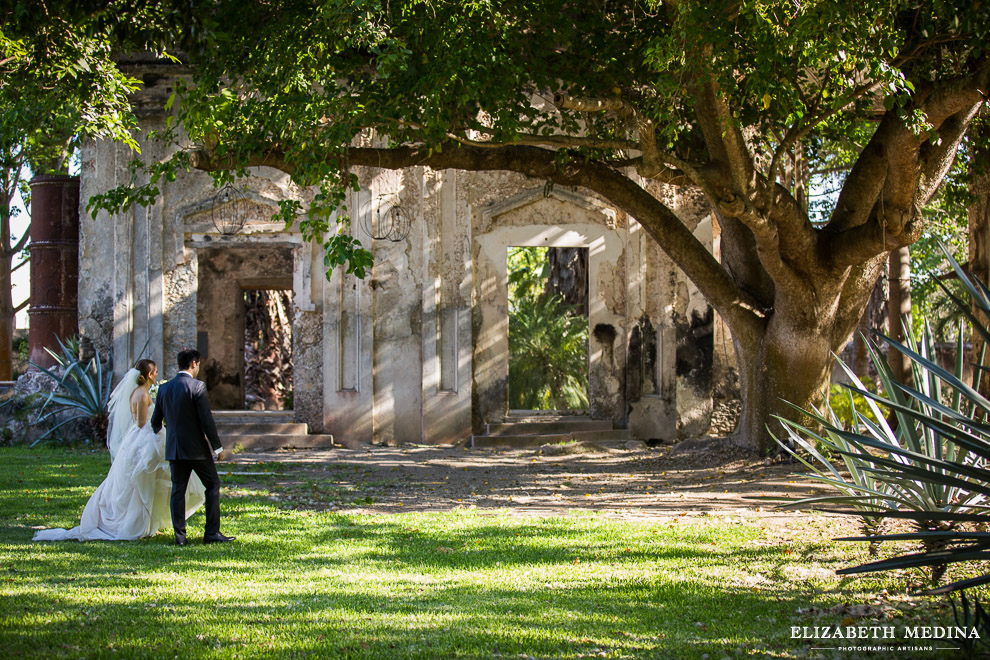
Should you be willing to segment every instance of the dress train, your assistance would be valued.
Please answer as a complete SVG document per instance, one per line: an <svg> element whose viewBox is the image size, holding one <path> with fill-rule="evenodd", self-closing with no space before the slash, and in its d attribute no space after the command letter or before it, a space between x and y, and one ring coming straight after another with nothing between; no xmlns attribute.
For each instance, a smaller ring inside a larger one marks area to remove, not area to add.
<svg viewBox="0 0 990 660"><path fill-rule="evenodd" d="M135 423L126 432L120 442L108 474L87 502L78 526L71 529L48 529L39 531L33 536L34 541L91 540L132 540L157 534L161 530L171 527L169 500L171 491L170 466L164 456L164 433L154 434L149 423L139 428ZM190 517L205 502L205 487L194 473L189 481L186 497L186 518Z"/></svg>

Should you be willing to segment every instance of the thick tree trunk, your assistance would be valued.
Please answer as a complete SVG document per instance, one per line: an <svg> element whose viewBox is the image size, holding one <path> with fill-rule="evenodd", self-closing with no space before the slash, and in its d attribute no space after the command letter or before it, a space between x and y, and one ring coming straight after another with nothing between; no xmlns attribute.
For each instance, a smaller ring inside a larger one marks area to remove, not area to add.
<svg viewBox="0 0 990 660"><path fill-rule="evenodd" d="M11 213L12 197L17 184L18 178L15 172L8 170L0 177L0 380L5 381L11 380L13 376L12 357L12 345L15 317L15 310L12 297L11 269L14 252L11 248Z"/></svg>
<svg viewBox="0 0 990 660"><path fill-rule="evenodd" d="M891 337L902 344L905 340L904 324L910 325L911 304L910 261L909 247L904 247L889 253L889 289L888 310L889 332ZM887 359L894 376L899 382L907 384L911 382L911 362L899 351L889 347Z"/></svg>
<svg viewBox="0 0 990 660"><path fill-rule="evenodd" d="M968 258L971 274L985 284L990 283L990 171L975 176L970 185L970 192L974 195L974 200L968 211L969 229L969 253ZM976 332L972 332L972 351L971 362L978 366L984 343L982 336ZM990 373L983 372L979 377L978 391L985 396L990 396ZM984 163L990 162L990 150L978 149L975 154L975 160ZM979 124L978 131L986 136L990 133L990 120ZM990 355L985 355L982 367L990 363ZM977 311L974 305L974 313L981 319L981 312ZM974 140L974 144L979 144L980 140ZM989 346L986 353L990 353Z"/></svg>
<svg viewBox="0 0 990 660"><path fill-rule="evenodd" d="M775 454L779 448L771 436L786 437L774 415L794 419L800 416L791 403L805 410L820 404L829 382L833 363L832 346L825 336L811 327L798 328L784 319L772 318L765 333L749 346L735 339L734 344L739 365L741 394L743 402L742 413L733 438L735 443L758 451L763 454Z"/></svg>
<svg viewBox="0 0 990 660"><path fill-rule="evenodd" d="M746 290L755 291L771 311L761 325L740 325L731 329L739 367L743 411L732 441L767 455L780 450L772 435L782 439L785 435L775 415L793 420L802 418L796 407L807 410L820 406L828 391L836 353L844 347L858 326L874 294L886 260L884 256L878 256L860 266L846 269L818 268L803 271L791 266L786 286L759 287L759 277L748 278L758 286L749 285ZM740 273L751 273L758 276L762 269L753 252L738 251L722 256L729 270L738 278Z"/></svg>
<svg viewBox="0 0 990 660"><path fill-rule="evenodd" d="M13 378L12 357L12 347L15 319L15 312L12 297L11 272L11 261L9 257L0 259L0 381L9 381Z"/></svg>

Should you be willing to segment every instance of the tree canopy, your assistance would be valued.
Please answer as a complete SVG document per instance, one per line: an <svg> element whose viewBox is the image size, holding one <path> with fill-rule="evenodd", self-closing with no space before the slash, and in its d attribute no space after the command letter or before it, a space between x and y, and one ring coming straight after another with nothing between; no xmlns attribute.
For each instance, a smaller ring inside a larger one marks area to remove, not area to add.
<svg viewBox="0 0 990 660"><path fill-rule="evenodd" d="M448 0L290 0L279 3L219 0L196 8L177 29L194 72L191 84L178 86L174 107L177 120L163 136L183 147L170 162L152 165L155 186L185 165L214 172L220 181L262 164L284 170L299 184L320 186L310 206L284 200L282 217L327 242L327 266L348 263L359 272L369 265L368 252L332 225L357 166L509 170L558 184L584 187L604 197L639 221L721 314L732 332L743 377L744 421L739 432L766 449L765 425L782 397L804 406L818 396L831 368L831 353L849 339L888 252L919 238L926 222L921 210L937 190L990 86L990 63L983 49L990 29L990 5L912 0L756 0L698 1ZM715 260L650 188L654 183L702 190L722 226L722 263ZM854 159L834 207L821 223L810 222L803 169L824 162L837 144L844 144ZM154 196L154 189L113 191L93 205L116 208Z"/></svg>
<svg viewBox="0 0 990 660"><path fill-rule="evenodd" d="M132 134L135 124L128 96L138 87L138 82L120 71L114 57L114 47L124 42L119 40L120 29L58 4L20 2L0 12L0 149L5 170L14 167L11 156L30 161L35 173L65 173L69 155L81 140L98 137L120 140L136 149L137 145Z"/></svg>

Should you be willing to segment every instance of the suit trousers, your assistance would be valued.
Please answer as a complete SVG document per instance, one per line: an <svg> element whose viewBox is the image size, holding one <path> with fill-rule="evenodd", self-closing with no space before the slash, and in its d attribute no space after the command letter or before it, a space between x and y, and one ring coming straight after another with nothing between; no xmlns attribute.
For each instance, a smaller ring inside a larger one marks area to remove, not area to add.
<svg viewBox="0 0 990 660"><path fill-rule="evenodd" d="M170 461L171 468L172 488L170 501L172 522L176 538L185 538L186 530L185 507L185 497L189 479L192 472L196 473L205 487L205 513L206 517L205 536L212 536L219 533L220 525L219 499L220 483L215 462L212 458L190 460L176 460Z"/></svg>

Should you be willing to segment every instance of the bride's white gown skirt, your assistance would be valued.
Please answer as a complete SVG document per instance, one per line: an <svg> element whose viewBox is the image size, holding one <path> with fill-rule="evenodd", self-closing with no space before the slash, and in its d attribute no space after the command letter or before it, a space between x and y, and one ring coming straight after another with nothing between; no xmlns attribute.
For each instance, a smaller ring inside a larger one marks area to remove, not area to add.
<svg viewBox="0 0 990 660"><path fill-rule="evenodd" d="M155 535L158 531L172 526L169 503L171 491L170 467L164 456L164 433L155 435L149 423L140 428L133 426L122 440L107 476L90 498L83 512L79 526L69 529L49 529L38 531L32 539L36 541L87 540L131 540ZM186 518L190 517L205 502L205 488L194 472L190 477L186 498Z"/></svg>

